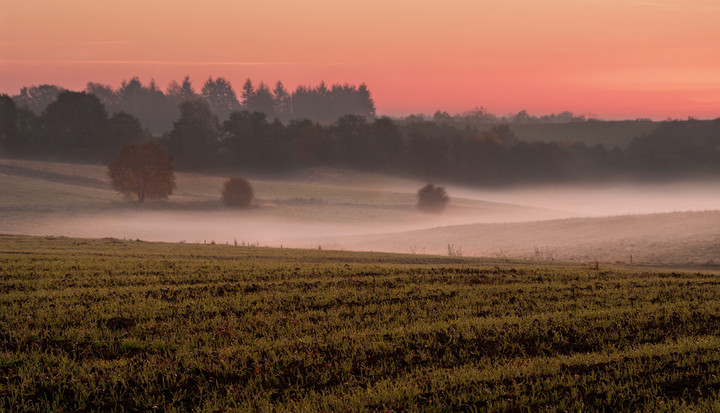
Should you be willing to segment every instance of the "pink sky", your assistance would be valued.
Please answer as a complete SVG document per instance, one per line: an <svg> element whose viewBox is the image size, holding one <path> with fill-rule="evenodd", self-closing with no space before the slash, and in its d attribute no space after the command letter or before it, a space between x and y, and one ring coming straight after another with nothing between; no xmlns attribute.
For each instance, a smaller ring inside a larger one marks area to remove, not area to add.
<svg viewBox="0 0 720 413"><path fill-rule="evenodd" d="M566 110L610 119L646 117L658 118L720 118L720 4L715 0L443 0L382 0L346 1L332 0L194 1L0 0L0 93L17 94L21 86L49 83L80 90L90 81L118 86L122 80L137 76L146 83L153 78L162 87L189 74L197 90L209 76L229 78L237 91L246 78L271 84L281 79L290 89L301 84L366 82L374 96L379 113L396 115L443 110L453 113L480 106L499 116L524 109L536 115Z"/></svg>

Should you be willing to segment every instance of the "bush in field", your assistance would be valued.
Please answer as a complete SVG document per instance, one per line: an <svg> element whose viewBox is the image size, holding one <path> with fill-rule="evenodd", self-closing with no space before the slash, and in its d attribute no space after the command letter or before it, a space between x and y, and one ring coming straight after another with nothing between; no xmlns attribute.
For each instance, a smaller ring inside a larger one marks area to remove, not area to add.
<svg viewBox="0 0 720 413"><path fill-rule="evenodd" d="M417 194L418 202L417 206L420 211L430 213L441 213L447 205L449 198L444 187L428 184L420 189Z"/></svg>
<svg viewBox="0 0 720 413"><path fill-rule="evenodd" d="M158 144L151 142L146 142L139 144L130 144L122 147L120 153L108 166L108 175L114 189L130 197L136 196L139 202L143 202L147 198L165 199L170 195L175 187L175 177L171 158Z"/></svg>
<svg viewBox="0 0 720 413"><path fill-rule="evenodd" d="M229 178L225 180L222 192L222 202L228 206L244 208L250 208L254 193L251 185L245 178Z"/></svg>

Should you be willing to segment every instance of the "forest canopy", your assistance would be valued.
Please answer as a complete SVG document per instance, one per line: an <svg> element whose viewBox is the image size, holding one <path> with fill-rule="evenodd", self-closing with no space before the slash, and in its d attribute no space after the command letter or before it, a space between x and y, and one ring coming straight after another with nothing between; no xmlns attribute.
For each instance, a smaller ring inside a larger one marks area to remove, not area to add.
<svg viewBox="0 0 720 413"><path fill-rule="evenodd" d="M173 159L179 170L230 170L281 173L304 167L327 166L382 172L433 181L492 186L550 182L597 181L616 179L676 179L720 176L720 119L654 122L646 120L629 121L621 125L624 129L643 131L622 146L584 142L581 136L571 141L559 139L520 139L515 132L533 124L586 124L588 128L602 128L604 121L584 119L569 112L538 117L524 113L498 119L480 107L454 116L440 111L431 117L415 115L400 119L378 116L368 86L336 85L301 86L291 92L279 81L273 87L247 79L238 95L225 78L209 78L198 91L187 77L181 82L173 82L163 93L154 82L144 86L136 77L116 88L89 82L85 91L75 92L47 85L24 88L19 96L0 95L0 156L9 157L108 163L123 146L151 140L161 146Z"/></svg>
<svg viewBox="0 0 720 413"><path fill-rule="evenodd" d="M270 119L278 119L284 122L289 120L306 118L318 121L332 121L345 114L354 114L367 117L374 117L376 113L375 104L367 85L334 84L329 86L322 82L316 86L299 86L293 91L289 91L280 80L271 88L263 82L255 85L250 78L245 81L239 95L228 80L222 77L210 77L199 87L194 86L187 75L181 82L172 81L163 92L154 80L145 85L136 77L123 81L117 89L105 84L89 82L83 92L95 95L110 114L122 112L132 115L139 119L145 128L156 134L168 132L179 116L178 105L185 101L201 98L206 100L220 121L226 121L231 113L242 110L263 113ZM11 96L17 107L27 109L39 116L65 89L59 86L43 84L38 86L23 87L18 95Z"/></svg>

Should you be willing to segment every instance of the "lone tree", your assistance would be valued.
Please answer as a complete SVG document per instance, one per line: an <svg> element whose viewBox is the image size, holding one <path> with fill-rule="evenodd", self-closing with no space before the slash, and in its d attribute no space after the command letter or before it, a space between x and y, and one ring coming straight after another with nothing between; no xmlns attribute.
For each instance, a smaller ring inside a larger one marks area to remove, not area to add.
<svg viewBox="0 0 720 413"><path fill-rule="evenodd" d="M447 205L449 198L444 187L439 186L435 186L432 184L428 184L420 189L417 194L418 202L417 206L420 211L430 213L441 213Z"/></svg>
<svg viewBox="0 0 720 413"><path fill-rule="evenodd" d="M122 147L120 153L108 166L108 175L111 180L113 188L129 197L136 196L141 204L147 198L166 199L172 192L175 187L175 177L171 158L158 144L151 142L136 144L130 144Z"/></svg>
<svg viewBox="0 0 720 413"><path fill-rule="evenodd" d="M222 202L228 206L244 208L250 208L252 200L254 196L254 192L249 182L243 178L229 178L225 180L222 192Z"/></svg>

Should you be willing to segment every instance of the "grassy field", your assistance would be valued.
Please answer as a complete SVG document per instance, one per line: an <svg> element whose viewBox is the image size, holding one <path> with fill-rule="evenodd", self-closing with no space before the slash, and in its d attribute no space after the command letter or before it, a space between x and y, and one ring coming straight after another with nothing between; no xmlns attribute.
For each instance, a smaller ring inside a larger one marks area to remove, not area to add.
<svg viewBox="0 0 720 413"><path fill-rule="evenodd" d="M0 411L293 411L697 411L720 411L720 280L717 273L681 273L657 270L534 263L470 258L280 249L218 245L175 244L0 235Z"/></svg>

